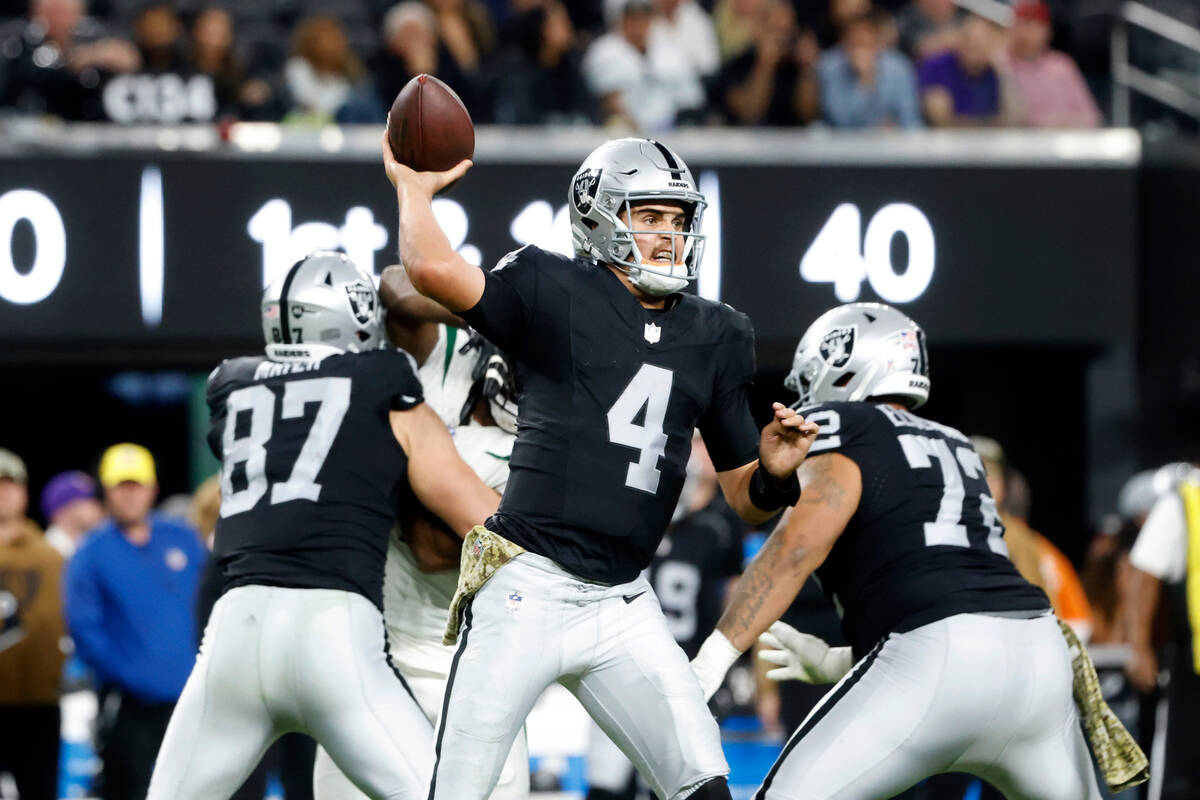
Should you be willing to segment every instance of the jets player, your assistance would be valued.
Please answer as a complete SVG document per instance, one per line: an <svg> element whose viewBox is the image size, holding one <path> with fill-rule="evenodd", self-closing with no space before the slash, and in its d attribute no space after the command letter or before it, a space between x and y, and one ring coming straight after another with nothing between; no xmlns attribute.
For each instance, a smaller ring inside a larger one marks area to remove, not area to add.
<svg viewBox="0 0 1200 800"><path fill-rule="evenodd" d="M432 728L416 701L386 659L381 592L387 543L397 507L415 498L457 531L465 531L496 508L498 499L457 455L446 427L425 402L410 356L385 346L377 294L370 277L339 253L317 252L295 264L266 290L261 303L267 355L224 361L209 378L210 444L222 462L220 519L216 531L215 555L223 569L226 591L214 607L194 670L175 709L155 765L148 800L209 800L230 797L275 737L295 730L312 735L358 787L374 798L419 798L427 788L432 762Z"/></svg>
<svg viewBox="0 0 1200 800"><path fill-rule="evenodd" d="M662 800L729 798L717 725L641 571L649 564L677 502L694 428L700 428L730 505L749 521L760 522L799 498L795 472L815 434L815 427L781 404L760 437L749 411L745 388L754 375L753 336L748 319L728 307L683 293L700 265L703 201L685 164L669 148L649 139L623 139L606 143L588 157L571 183L569 200L576 259L528 247L509 255L490 273L469 264L452 249L432 214L432 195L467 172L469 160L444 173L417 173L396 162L383 142L386 172L398 191L400 257L416 289L457 314L513 358L520 392L521 417L501 509L474 538L478 559L495 559L465 573L479 579L460 586L461 626L440 722L431 800L482 800L492 789L509 747L536 698L553 681L565 685L635 764Z"/></svg>
<svg viewBox="0 0 1200 800"><path fill-rule="evenodd" d="M923 331L909 318L889 306L863 303L837 307L818 318L800 340L786 385L798 392L807 418L820 424L821 432L799 474L805 495L749 565L715 631L693 664L707 692L713 692L728 665L713 654L746 650L785 610L813 570L840 612L849 648L834 648L785 626L776 627L785 676L837 683L795 732L758 792L757 800L871 800L893 796L929 775L946 771L970 772L990 782L1012 800L1083 800L1100 797L1073 699L1071 657L1044 593L1024 580L1006 556L1003 531L979 456L962 433L912 413L927 399L930 386Z"/></svg>
<svg viewBox="0 0 1200 800"><path fill-rule="evenodd" d="M516 430L516 402L506 359L488 342L462 328L463 323L437 304L413 292L402 267L386 268L379 287L387 312L388 339L415 357L426 401L450 430L459 455L489 487L502 492L508 478L508 463ZM437 720L454 650L442 642L448 610L458 581L462 539L422 514L411 514L395 528L389 542L383 593L389 655L432 725ZM524 731L517 736L491 799L525 798L529 793L529 761ZM314 800L363 800L364 796L335 765L324 748L320 748L314 766Z"/></svg>

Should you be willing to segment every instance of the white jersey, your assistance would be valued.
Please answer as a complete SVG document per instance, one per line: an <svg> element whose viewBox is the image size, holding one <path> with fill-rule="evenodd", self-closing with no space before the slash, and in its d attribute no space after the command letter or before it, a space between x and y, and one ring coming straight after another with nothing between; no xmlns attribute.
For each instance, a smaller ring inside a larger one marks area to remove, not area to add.
<svg viewBox="0 0 1200 800"><path fill-rule="evenodd" d="M461 414L472 384L472 374L478 360L478 351L473 349L467 353L460 352L469 339L469 333L461 329L443 324L438 324L438 341L418 370L418 376L423 386L425 403L431 407L451 430L458 426Z"/></svg>

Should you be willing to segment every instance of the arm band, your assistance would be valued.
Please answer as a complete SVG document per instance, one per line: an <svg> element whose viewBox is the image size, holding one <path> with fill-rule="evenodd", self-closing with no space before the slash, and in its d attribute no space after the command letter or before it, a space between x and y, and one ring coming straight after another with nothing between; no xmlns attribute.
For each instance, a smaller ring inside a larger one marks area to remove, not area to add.
<svg viewBox="0 0 1200 800"><path fill-rule="evenodd" d="M770 474L760 464L751 476L748 492L750 501L756 508L765 511L775 511L784 507L794 505L801 498L801 489L797 474L793 472L786 480L781 481Z"/></svg>

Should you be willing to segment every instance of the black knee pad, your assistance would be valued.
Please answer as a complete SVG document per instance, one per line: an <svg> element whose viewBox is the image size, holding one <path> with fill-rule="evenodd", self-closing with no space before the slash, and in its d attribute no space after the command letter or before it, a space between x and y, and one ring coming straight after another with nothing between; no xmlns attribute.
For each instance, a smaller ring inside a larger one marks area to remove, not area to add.
<svg viewBox="0 0 1200 800"><path fill-rule="evenodd" d="M726 777L722 776L718 776L710 779L701 785L689 796L687 800L731 800L731 796Z"/></svg>

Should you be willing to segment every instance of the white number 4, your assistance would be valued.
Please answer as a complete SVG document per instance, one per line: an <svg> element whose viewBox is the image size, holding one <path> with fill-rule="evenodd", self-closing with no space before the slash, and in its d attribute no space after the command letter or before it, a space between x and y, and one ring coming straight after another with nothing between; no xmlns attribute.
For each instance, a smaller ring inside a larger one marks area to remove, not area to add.
<svg viewBox="0 0 1200 800"><path fill-rule="evenodd" d="M644 363L608 412L607 417L610 442L639 450L639 460L628 465L625 483L628 487L652 494L656 494L660 481L659 458L664 455L668 438L663 429L673 378L673 371ZM645 413L643 423L639 425L634 421L644 407Z"/></svg>
<svg viewBox="0 0 1200 800"><path fill-rule="evenodd" d="M267 492L268 482L265 474L267 453L266 446L273 433L276 395L268 388L259 384L232 391L226 402L226 421L223 433L220 516L224 518L252 509ZM321 378L289 382L284 386L281 419L303 418L307 403L320 403L318 410L288 479L271 487L271 505L298 499L318 500L322 486L315 481L334 442L350 403L351 378ZM240 463L244 464L246 487L235 491L232 482L234 467ZM243 411L250 412L249 431L242 437L236 437L237 417Z"/></svg>

